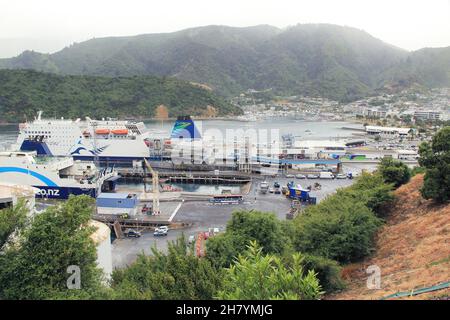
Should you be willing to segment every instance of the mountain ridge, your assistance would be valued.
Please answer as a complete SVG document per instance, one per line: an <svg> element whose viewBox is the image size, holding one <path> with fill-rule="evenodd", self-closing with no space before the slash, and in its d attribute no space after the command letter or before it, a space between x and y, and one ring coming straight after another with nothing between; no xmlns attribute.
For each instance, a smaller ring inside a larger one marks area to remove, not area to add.
<svg viewBox="0 0 450 320"><path fill-rule="evenodd" d="M428 87L450 86L450 47L422 49L410 52L379 40L363 30L330 24L298 24L282 29L268 25L244 27L232 27L220 25L213 25L191 28L169 33L144 34L132 36L95 38L72 45L52 54L41 54L29 50L14 58L0 59L0 68L27 69L70 75L91 75L115 77L120 76L150 75L172 77L207 85L220 94L227 96L235 95L248 89L264 89L273 88L274 94L287 95L299 94L325 97L342 101L350 101L369 95L390 81L412 81Z"/></svg>

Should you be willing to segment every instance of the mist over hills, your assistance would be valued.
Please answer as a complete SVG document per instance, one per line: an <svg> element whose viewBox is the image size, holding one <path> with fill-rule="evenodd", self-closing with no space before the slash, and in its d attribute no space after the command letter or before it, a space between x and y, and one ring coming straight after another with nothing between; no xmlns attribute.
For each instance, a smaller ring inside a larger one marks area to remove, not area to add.
<svg viewBox="0 0 450 320"><path fill-rule="evenodd" d="M450 86L450 47L432 49L428 48L410 52L393 46L373 37L366 32L353 28L327 24L300 24L284 29L263 25L242 28L223 26L209 26L193 28L171 33L147 34L128 37L118 37L98 38L75 44L53 54L44 54L28 51L14 58L0 59L0 68L15 69L31 69L61 74L106 76L110 77L144 75L171 77L206 84L218 93L227 96L234 95L251 88L260 90L272 88L273 94L288 95L300 94L325 97L342 101L350 101L369 95L376 89L390 83L413 83L428 87Z"/></svg>

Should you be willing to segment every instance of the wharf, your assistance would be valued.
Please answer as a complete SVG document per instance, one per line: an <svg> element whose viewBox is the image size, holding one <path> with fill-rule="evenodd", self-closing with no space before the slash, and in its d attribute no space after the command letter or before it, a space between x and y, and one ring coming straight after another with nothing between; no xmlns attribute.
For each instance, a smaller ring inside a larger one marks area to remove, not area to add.
<svg viewBox="0 0 450 320"><path fill-rule="evenodd" d="M218 175L214 172L196 171L186 171L182 172L178 171L158 171L158 176L164 180L169 182L188 183L211 184L244 184L251 181L251 175L242 172L232 171L219 171ZM129 168L115 168L121 177L126 178L139 179L150 178L152 174L141 169Z"/></svg>

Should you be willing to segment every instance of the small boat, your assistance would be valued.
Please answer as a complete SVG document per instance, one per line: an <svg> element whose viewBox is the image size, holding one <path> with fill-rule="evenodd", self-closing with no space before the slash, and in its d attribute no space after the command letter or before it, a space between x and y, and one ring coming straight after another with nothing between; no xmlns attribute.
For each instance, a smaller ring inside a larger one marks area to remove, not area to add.
<svg viewBox="0 0 450 320"><path fill-rule="evenodd" d="M95 133L101 135L106 135L110 133L110 130L108 129L97 129L96 128Z"/></svg>
<svg viewBox="0 0 450 320"><path fill-rule="evenodd" d="M127 135L128 133L128 129L115 129L111 131L113 134L118 135Z"/></svg>

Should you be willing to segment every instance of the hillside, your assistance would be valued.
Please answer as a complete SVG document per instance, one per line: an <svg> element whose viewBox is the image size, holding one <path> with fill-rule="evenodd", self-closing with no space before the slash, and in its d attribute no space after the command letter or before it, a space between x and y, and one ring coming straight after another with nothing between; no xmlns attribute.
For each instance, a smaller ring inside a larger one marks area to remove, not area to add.
<svg viewBox="0 0 450 320"><path fill-rule="evenodd" d="M227 95L236 94L250 88L261 90L272 88L274 93L289 94L319 95L338 100L352 100L367 95L380 85L391 80L395 70L404 63L409 56L408 52L385 43L358 29L327 24L300 24L283 30L268 25L240 28L221 26L210 26L194 28L171 33L141 35L130 37L114 37L93 39L73 45L51 55L28 51L14 58L0 60L0 68L24 68L64 74L119 76L144 75L171 76L208 85L218 92ZM439 85L447 79L422 77L427 85Z"/></svg>
<svg viewBox="0 0 450 320"><path fill-rule="evenodd" d="M162 78L151 76L115 77L117 78L93 76L65 76L26 70L0 70L0 122L16 122L35 116L38 110L43 110L47 116L66 117L74 118L87 116L94 117L124 117L147 118L153 117L155 108L162 104L167 107L170 117L188 114L198 116L205 116L213 113L220 115L240 112L240 110L219 97L209 90L198 85L172 78Z"/></svg>
<svg viewBox="0 0 450 320"><path fill-rule="evenodd" d="M373 255L361 263L346 266L343 271L344 278L348 281L348 288L342 293L328 297L332 299L378 299L397 292L432 286L450 280L450 204L437 206L430 201L425 200L421 197L419 189L423 183L423 175L417 175L408 183L395 191L396 200L394 205L391 209L385 225L377 235L376 251ZM369 265L378 265L381 269L381 290L369 290L366 286L367 275L365 271ZM429 299L450 296L450 288L411 297L413 299Z"/></svg>

